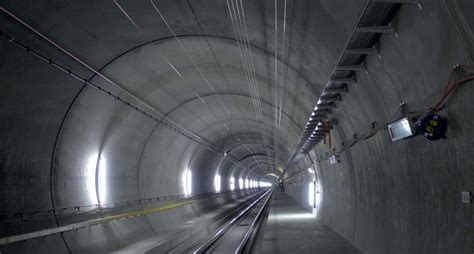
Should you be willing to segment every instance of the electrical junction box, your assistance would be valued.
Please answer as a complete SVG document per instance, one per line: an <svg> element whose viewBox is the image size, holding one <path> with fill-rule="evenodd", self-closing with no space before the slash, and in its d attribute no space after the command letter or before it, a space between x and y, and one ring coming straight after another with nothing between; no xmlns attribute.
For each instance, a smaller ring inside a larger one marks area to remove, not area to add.
<svg viewBox="0 0 474 254"><path fill-rule="evenodd" d="M388 130L392 141L396 141L415 135L415 130L412 121L405 117L399 120L388 125Z"/></svg>
<svg viewBox="0 0 474 254"><path fill-rule="evenodd" d="M446 138L445 134L447 130L447 120L441 116L437 114L429 114L421 119L416 123L416 127L419 133L429 140L433 141L438 140L442 138Z"/></svg>
<svg viewBox="0 0 474 254"><path fill-rule="evenodd" d="M338 163L340 162L338 158L340 157L337 155L332 155L329 159L331 164L333 165Z"/></svg>
<svg viewBox="0 0 474 254"><path fill-rule="evenodd" d="M471 192L468 192L465 191L461 192L461 198L463 203L472 203L472 197Z"/></svg>

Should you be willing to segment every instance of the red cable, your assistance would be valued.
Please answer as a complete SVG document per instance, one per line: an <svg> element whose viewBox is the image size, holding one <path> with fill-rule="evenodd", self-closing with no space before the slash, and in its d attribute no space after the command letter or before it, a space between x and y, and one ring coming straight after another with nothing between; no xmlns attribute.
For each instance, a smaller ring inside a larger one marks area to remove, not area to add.
<svg viewBox="0 0 474 254"><path fill-rule="evenodd" d="M472 75L467 77L453 83L453 84L447 92L442 98L436 105L437 106L433 107L433 112L437 112L441 110L446 105L444 105L449 96L454 90L456 88L469 81L474 80L474 75ZM443 106L440 106L441 105Z"/></svg>
<svg viewBox="0 0 474 254"><path fill-rule="evenodd" d="M442 95L442 96L437 102L434 107L431 108L431 112L437 112L441 110L446 105L444 105L447 99L454 90L456 88L464 83L468 81L473 80L474 76L474 75L470 74L469 76L465 77L462 79L457 81L453 81L455 71L460 68L466 71L469 70L474 70L474 68L470 66L466 65L456 65L452 70L449 77L448 82Z"/></svg>

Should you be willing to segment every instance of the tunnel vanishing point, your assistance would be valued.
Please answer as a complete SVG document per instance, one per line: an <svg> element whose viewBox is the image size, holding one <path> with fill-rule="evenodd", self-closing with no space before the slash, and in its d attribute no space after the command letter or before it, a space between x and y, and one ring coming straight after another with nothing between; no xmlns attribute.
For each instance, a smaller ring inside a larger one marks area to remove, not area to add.
<svg viewBox="0 0 474 254"><path fill-rule="evenodd" d="M66 0L2 0L0 10L0 253L267 253L474 254L474 9L473 0Z"/></svg>

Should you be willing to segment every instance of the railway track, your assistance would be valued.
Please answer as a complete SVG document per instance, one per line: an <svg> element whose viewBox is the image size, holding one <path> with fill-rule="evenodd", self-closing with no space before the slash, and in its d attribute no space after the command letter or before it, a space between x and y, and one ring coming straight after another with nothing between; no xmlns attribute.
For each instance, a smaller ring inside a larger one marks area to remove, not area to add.
<svg viewBox="0 0 474 254"><path fill-rule="evenodd" d="M246 253L250 252L255 237L259 227L265 215L265 211L267 207L273 191L269 189L259 196L230 219L222 226L208 239L195 248L192 253L196 254L205 253Z"/></svg>

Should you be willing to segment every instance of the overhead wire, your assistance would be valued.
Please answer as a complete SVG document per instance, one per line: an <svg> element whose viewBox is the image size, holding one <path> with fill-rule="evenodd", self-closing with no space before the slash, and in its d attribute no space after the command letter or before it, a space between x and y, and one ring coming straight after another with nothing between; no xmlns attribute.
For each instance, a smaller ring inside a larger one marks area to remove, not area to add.
<svg viewBox="0 0 474 254"><path fill-rule="evenodd" d="M248 61L247 53L242 44L243 38L242 40L241 30L239 26L238 28L237 21L237 12L235 8L234 4L232 0L230 0L230 5L228 0L227 3L229 14L233 28L235 37L244 70L244 74L246 77L249 88L250 93L257 120L260 119L260 112L257 100L258 99L255 93L256 92L253 85L253 81L250 76L251 71L249 66ZM252 154L254 154L254 152L248 148L245 144L242 145ZM237 141L240 142L242 141L236 136Z"/></svg>
<svg viewBox="0 0 474 254"><path fill-rule="evenodd" d="M203 99L198 93L196 89L193 86L192 89L197 98L204 104L209 111L214 117L217 121L218 118L216 114ZM184 76L180 73L177 69L166 56L163 56L163 57L168 64L174 71L182 80L185 80ZM193 112L193 113L201 122L205 123L205 121L198 115Z"/></svg>
<svg viewBox="0 0 474 254"><path fill-rule="evenodd" d="M230 116L231 112L229 110L225 105L220 97L216 92L214 88L210 83L203 73L200 68L197 64L194 59L190 54L187 49L178 37L156 5L153 0L150 0L150 2L153 7L174 37L184 52L195 68L198 72L201 77L207 85L211 91L217 98L219 101L221 105Z"/></svg>
<svg viewBox="0 0 474 254"><path fill-rule="evenodd" d="M223 156L224 152L223 150L193 134L177 125L176 125L166 117L163 116L153 108L149 108L148 104L144 103L140 100L134 100L146 108L143 108L129 100L137 98L131 95L125 90L119 90L121 93L116 93L102 86L96 84L82 76L73 70L58 63L52 59L47 57L41 53L22 43L12 37L0 32L0 37L17 46L46 63L65 73L88 86L94 88L110 97L114 98L117 102L121 103L132 110L136 111L164 126L170 130L200 145L204 148L218 155ZM224 156L228 160L242 168L246 168L247 167L234 158ZM129 97L127 98L119 95L122 93Z"/></svg>
<svg viewBox="0 0 474 254"><path fill-rule="evenodd" d="M114 0L114 2L117 6L128 19L137 29L138 30L140 31L140 28L135 22L116 0Z"/></svg>
<svg viewBox="0 0 474 254"><path fill-rule="evenodd" d="M254 86L256 91L257 101L259 105L260 111L260 115L262 122L263 120L263 108L262 110L260 95L258 89L258 82L256 76L256 70L254 65L253 56L250 49L250 42L248 34L247 24L244 10L242 2L242 0L240 0L240 6L242 14L243 25L245 37L246 46L250 61L250 65L252 72L251 71Z"/></svg>
<svg viewBox="0 0 474 254"><path fill-rule="evenodd" d="M284 67L286 32L286 23L287 1L284 1L284 6L282 36L282 40L281 44L278 40L278 4L277 0L275 0L274 25L274 31L275 35L274 39L275 55L275 134L274 132L275 140L275 165L277 165L279 161L280 147L281 132L281 128L282 114L281 113L283 104L284 82ZM282 49L282 52L280 60L281 67L280 74L278 72L279 68L278 67L278 50L279 44ZM279 76L281 76L281 82L279 82Z"/></svg>
<svg viewBox="0 0 474 254"><path fill-rule="evenodd" d="M217 121L218 119L218 117L214 110L210 108L210 107L199 94L197 90L192 86L192 89L194 93L200 102L205 105L205 106L213 116ZM184 76L180 73L177 69L166 56L163 56L163 57L168 64L174 71L182 80L185 80ZM202 117L197 114L193 113L197 119L198 117L199 121L200 121L204 123L206 122Z"/></svg>
<svg viewBox="0 0 474 254"><path fill-rule="evenodd" d="M238 21L237 26L239 30L238 34L240 34L240 38L246 63L248 70L249 85L253 91L253 95L255 98L258 113L257 120L261 120L263 116L260 99L257 83L254 77L255 73L255 69L252 64L253 62L252 56L250 50L249 44L247 42L245 35L246 24L243 23L244 16L243 9L241 12L241 5L239 5L237 0L235 2L235 8L231 0L231 4L233 8L235 20Z"/></svg>
<svg viewBox="0 0 474 254"><path fill-rule="evenodd" d="M227 79L222 70L222 69L221 65L207 36L203 36L209 49L209 51L216 64L218 71L227 87L231 92L232 90ZM191 11L198 26L202 33L202 34L206 35L203 27L199 19L197 14L192 6L190 1L187 1L188 6ZM222 122L222 124L226 130L232 132L233 126L232 128L232 123L233 123L232 119L227 120L229 121ZM242 110L239 103L234 97L230 97L232 101L235 106L236 110L239 114L240 115L242 115ZM225 122L230 122L230 129L229 127ZM222 144L223 149L224 147L225 139ZM245 122L247 129L249 129L247 123ZM220 120L216 118L216 122Z"/></svg>
<svg viewBox="0 0 474 254"><path fill-rule="evenodd" d="M253 83L256 91L257 99L259 106L261 114L260 124L261 124L264 129L264 127L263 110L261 104L260 96L258 90L258 82L256 76L256 71L252 55L250 48L250 42L249 38L245 13L243 6L242 0L239 0L240 4L240 7L242 15L243 25L247 50L250 60L250 66L252 70L252 73ZM263 133L264 132L260 131L260 135L261 135L265 152L267 155L268 162L270 162L270 155L267 147L269 146L266 137Z"/></svg>
<svg viewBox="0 0 474 254"><path fill-rule="evenodd" d="M278 109L279 103L278 99L279 97L278 93L279 89L278 74L278 22L277 18L278 14L278 1L274 0L274 57L275 59L274 66L275 86L274 84L275 90L275 103L274 101L275 107L275 114L274 119L275 123L274 136L275 143L274 144L274 156L275 163L277 166L278 158L278 151L279 145L278 134L279 130L278 125ZM276 173L277 169L277 168L273 169Z"/></svg>
<svg viewBox="0 0 474 254"><path fill-rule="evenodd" d="M216 97L225 111L230 115L231 113L220 97L217 93L215 89L206 77L198 65L188 51L188 50L181 41L176 34L162 14L156 5L153 0L149 0L151 4L167 27L172 34L175 39L184 52L185 54L198 72L200 76L211 91Z"/></svg>
<svg viewBox="0 0 474 254"><path fill-rule="evenodd" d="M24 21L6 9L0 6L0 11L2 11L19 23L35 34L66 55L96 75L101 78L109 84L147 108L149 110L158 115L163 119L164 119L171 124L179 128L183 131L197 139L202 140L202 138L188 130L172 120L165 116L154 107L148 103L141 99L125 88L103 74L91 66L83 60L76 56L68 50L57 43L39 31L34 28ZM32 53L33 51L29 51Z"/></svg>
<svg viewBox="0 0 474 254"><path fill-rule="evenodd" d="M231 1L230 5L228 0L226 0L227 3L229 14L233 28L234 34L236 38L236 42L244 70L244 74L247 80L248 85L251 96L252 102L256 116L257 119L259 119L259 113L257 99L254 92L249 73L250 71L248 66L246 57L244 57L245 53L241 44L242 38L241 40L240 33L237 29L237 25L235 20L237 19L235 9L232 0Z"/></svg>
<svg viewBox="0 0 474 254"><path fill-rule="evenodd" d="M228 0L227 1L230 15L234 30L234 35L235 33L237 43L239 47L239 51L244 69L246 72L246 77L248 81L249 88L252 98L254 102L254 106L256 113L256 118L260 121L263 117L263 113L261 105L259 92L257 83L255 75L255 69L253 65L253 60L251 55L248 37L245 36L246 22L245 25L242 16L240 15L244 15L243 10L243 5L239 5L237 1L234 4L233 0L230 0L230 5Z"/></svg>
<svg viewBox="0 0 474 254"><path fill-rule="evenodd" d="M281 84L278 83L278 53L275 54L276 66L275 70L277 79L276 80L276 99L277 103L275 106L277 111L276 118L276 131L275 136L276 134L275 157L275 165L278 165L279 161L280 153L281 126L283 99L284 88L285 84L284 75L285 46L286 37L286 22L287 4L287 0L285 0L284 5L283 26L281 47L282 49L282 55L280 59L281 65ZM275 16L275 45L276 53L278 48L277 31L277 16ZM275 15L277 15L277 0L275 0ZM278 96L278 90L280 91Z"/></svg>
<svg viewBox="0 0 474 254"><path fill-rule="evenodd" d="M284 72L283 68L284 64L285 55L286 27L287 4L287 0L285 0L284 3L284 9L283 28L283 32L282 47L282 55L280 60L281 64L281 78L282 82L280 86L281 90L280 94L280 98L278 110L279 110L278 119L278 126L281 126L281 113L282 109L283 93L285 84L283 80Z"/></svg>
<svg viewBox="0 0 474 254"><path fill-rule="evenodd" d="M287 44L284 44L283 45L285 49L288 49L288 53L286 53L284 58L282 62L281 63L283 67L284 65L284 74L282 77L284 86L288 85L287 84L289 74L288 70L289 68L289 64L285 64L285 62L289 62L290 60L291 48L291 44L293 29L291 29L293 26L293 19L290 19L290 22L286 23L287 18L285 14L284 21L285 19L285 26L288 25L290 26ZM279 152L280 163L284 163L283 162L288 160L290 156L288 156L284 161L282 156L284 155L281 145L286 144L290 145L288 140L292 140L291 136L286 134L287 132L288 127L287 125L285 130L280 130L279 134L280 136L280 154ZM283 107L283 99L280 101L282 102L280 114L282 113ZM282 92L283 93L287 91L289 91L283 87ZM291 10L294 12L293 6L291 6ZM282 117L280 117L281 121L279 122L283 122ZM286 96L282 96L282 98L286 98ZM293 146L290 150L294 150ZM285 8L287 8L286 3L285 4ZM285 42L286 43L286 39Z"/></svg>
<svg viewBox="0 0 474 254"><path fill-rule="evenodd" d="M252 54L250 50L250 42L246 23L245 12L243 6L242 1L235 0L235 4L232 0L227 0L227 5L236 40L236 41L244 70L244 74L246 77L255 111L257 121L263 124L263 113L261 105L260 96L258 90L258 83L256 77ZM263 145L268 156L268 153L265 136L261 133ZM248 151L255 155L255 153L247 147ZM261 167L260 163L258 167Z"/></svg>

